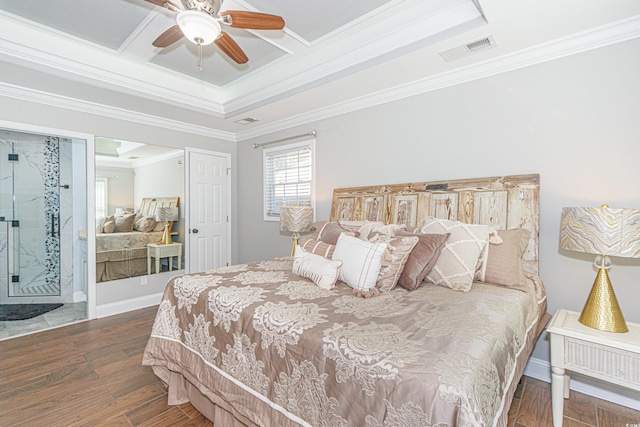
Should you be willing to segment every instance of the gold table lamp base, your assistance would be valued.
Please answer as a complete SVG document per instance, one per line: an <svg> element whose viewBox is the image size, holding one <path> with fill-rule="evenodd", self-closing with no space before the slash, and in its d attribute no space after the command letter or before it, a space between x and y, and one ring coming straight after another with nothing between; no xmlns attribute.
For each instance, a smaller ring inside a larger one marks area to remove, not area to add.
<svg viewBox="0 0 640 427"><path fill-rule="evenodd" d="M164 245L167 244L173 244L173 241L171 237L170 227L169 223L165 223L165 226L163 235L160 244Z"/></svg>
<svg viewBox="0 0 640 427"><path fill-rule="evenodd" d="M600 268L586 303L579 319L580 323L593 328L610 332L628 332L628 328L623 316L612 286L606 268Z"/></svg>

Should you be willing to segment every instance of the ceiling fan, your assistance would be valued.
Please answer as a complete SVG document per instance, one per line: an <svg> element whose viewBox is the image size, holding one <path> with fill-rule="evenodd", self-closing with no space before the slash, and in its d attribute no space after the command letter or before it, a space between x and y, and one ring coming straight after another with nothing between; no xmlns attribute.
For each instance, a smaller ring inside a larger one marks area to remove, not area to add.
<svg viewBox="0 0 640 427"><path fill-rule="evenodd" d="M148 2L158 6L164 7L176 13L176 24L157 37L152 44L156 47L161 48L167 47L184 37L198 46L198 66L202 72L202 46L213 43L228 56L240 65L247 62L248 58L240 47L231 36L222 30L222 25L227 25L234 28L265 30L282 30L285 24L283 18L279 16L255 12L228 10L221 12L222 0L182 0L183 8L168 0L145 0Z"/></svg>

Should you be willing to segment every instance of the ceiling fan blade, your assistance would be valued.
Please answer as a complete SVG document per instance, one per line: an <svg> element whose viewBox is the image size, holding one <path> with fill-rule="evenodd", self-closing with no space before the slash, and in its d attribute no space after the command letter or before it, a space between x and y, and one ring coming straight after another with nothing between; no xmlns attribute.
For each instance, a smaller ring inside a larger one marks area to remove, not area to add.
<svg viewBox="0 0 640 427"><path fill-rule="evenodd" d="M279 30L284 28L285 24L283 18L279 16L255 12L227 10L218 14L223 18L223 22L235 28L240 28L262 30Z"/></svg>
<svg viewBox="0 0 640 427"><path fill-rule="evenodd" d="M233 38L223 31L218 39L216 39L214 43L226 54L232 59L239 64L243 64L247 62L248 58L240 47Z"/></svg>
<svg viewBox="0 0 640 427"><path fill-rule="evenodd" d="M161 7L166 7L165 4L167 4L173 7L174 9L171 10L179 9L178 10L180 9L177 5L172 2L168 0L145 0L148 2Z"/></svg>
<svg viewBox="0 0 640 427"><path fill-rule="evenodd" d="M152 45L159 48L163 48L168 46L174 43L182 38L183 34L178 25L174 25L159 36L154 41Z"/></svg>

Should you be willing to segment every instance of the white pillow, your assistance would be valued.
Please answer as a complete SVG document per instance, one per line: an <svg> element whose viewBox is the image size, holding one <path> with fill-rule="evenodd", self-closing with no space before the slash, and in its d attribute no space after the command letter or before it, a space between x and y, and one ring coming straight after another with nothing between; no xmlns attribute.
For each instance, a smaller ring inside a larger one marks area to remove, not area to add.
<svg viewBox="0 0 640 427"><path fill-rule="evenodd" d="M444 246L433 268L426 277L426 281L458 291L467 292L471 289L476 269L479 264L480 258L488 243L491 228L485 225L471 224L428 217L421 222L421 234L440 234L451 233Z"/></svg>
<svg viewBox="0 0 640 427"><path fill-rule="evenodd" d="M343 263L339 261L330 260L321 256L306 251L299 246L296 246L292 270L293 274L307 278L311 280L320 287L328 290L333 288L338 278L340 269Z"/></svg>
<svg viewBox="0 0 640 427"><path fill-rule="evenodd" d="M339 280L340 280L356 290L365 292L375 288L381 267L383 256L387 247L387 243L373 243L364 241L355 237L348 236L343 233L339 237L333 254L331 259L342 261L343 265L339 273Z"/></svg>

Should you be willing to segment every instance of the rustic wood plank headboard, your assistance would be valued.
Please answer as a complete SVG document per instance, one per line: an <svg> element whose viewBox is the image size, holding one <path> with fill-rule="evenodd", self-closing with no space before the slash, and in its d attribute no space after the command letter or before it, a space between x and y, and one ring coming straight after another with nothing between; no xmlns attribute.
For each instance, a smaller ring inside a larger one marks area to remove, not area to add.
<svg viewBox="0 0 640 427"><path fill-rule="evenodd" d="M414 226L427 216L464 222L474 224L484 224L500 230L522 227L531 232L530 242L523 257L525 271L538 274L539 205L540 176L537 174L472 179L342 188L334 189L330 220L355 221L377 221Z"/></svg>
<svg viewBox="0 0 640 427"><path fill-rule="evenodd" d="M177 207L179 202L179 197L156 197L154 198L143 198L138 212L142 213L145 216L155 216L157 207Z"/></svg>

